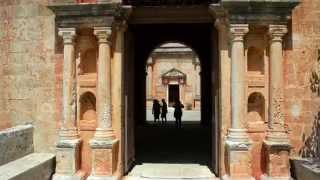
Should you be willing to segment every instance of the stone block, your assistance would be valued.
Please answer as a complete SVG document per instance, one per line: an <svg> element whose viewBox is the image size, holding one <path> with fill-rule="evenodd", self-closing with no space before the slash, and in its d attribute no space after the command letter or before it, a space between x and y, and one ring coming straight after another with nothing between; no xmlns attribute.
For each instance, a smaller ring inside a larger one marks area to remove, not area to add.
<svg viewBox="0 0 320 180"><path fill-rule="evenodd" d="M0 179L3 180L8 180L6 179L15 180L50 180L53 173L54 172L55 158L54 154L44 153L33 153L24 157L6 164L2 166L0 166Z"/></svg>
<svg viewBox="0 0 320 180"><path fill-rule="evenodd" d="M119 144L118 140L106 141L101 141L92 140L90 143L92 150L92 170L91 174L88 178L88 180L94 180L100 177L104 178L109 177L113 177L114 173L115 173L118 161L117 159L118 155L118 149Z"/></svg>
<svg viewBox="0 0 320 180"><path fill-rule="evenodd" d="M264 175L265 179L267 177L271 178L275 177L284 178L289 178L290 176L290 172L289 155L291 147L289 144L285 143L275 143L265 142L264 144L266 151L266 175Z"/></svg>
<svg viewBox="0 0 320 180"><path fill-rule="evenodd" d="M78 171L79 167L80 160L79 157L79 145L81 141L77 139L75 140L70 140L60 141L57 146L56 159L56 164L57 162L56 169L56 173L59 174L63 174L70 175L74 174Z"/></svg>
<svg viewBox="0 0 320 180"><path fill-rule="evenodd" d="M21 125L15 127L4 130L0 132L0 165L2 165L14 160L18 159L26 155L33 153L34 149L33 142L33 126L31 125Z"/></svg>

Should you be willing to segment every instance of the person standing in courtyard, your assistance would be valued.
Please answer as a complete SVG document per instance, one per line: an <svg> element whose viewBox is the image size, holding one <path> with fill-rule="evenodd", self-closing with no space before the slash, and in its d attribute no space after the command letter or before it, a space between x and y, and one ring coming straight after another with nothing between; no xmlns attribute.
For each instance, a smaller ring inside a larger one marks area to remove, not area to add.
<svg viewBox="0 0 320 180"><path fill-rule="evenodd" d="M172 106L175 108L174 112L174 116L176 120L176 126L177 128L181 128L181 122L182 112L182 108L184 108L184 106L185 105L181 104L180 100L176 100L175 104Z"/></svg>
<svg viewBox="0 0 320 180"><path fill-rule="evenodd" d="M167 108L167 104L165 100L166 99L162 99L161 114L161 118L162 124L166 124L167 122L167 112L168 112Z"/></svg>
<svg viewBox="0 0 320 180"><path fill-rule="evenodd" d="M160 113L160 109L161 107L159 101L156 99L154 99L153 102L152 113L154 116L154 121L156 124L157 120L160 121L159 117Z"/></svg>

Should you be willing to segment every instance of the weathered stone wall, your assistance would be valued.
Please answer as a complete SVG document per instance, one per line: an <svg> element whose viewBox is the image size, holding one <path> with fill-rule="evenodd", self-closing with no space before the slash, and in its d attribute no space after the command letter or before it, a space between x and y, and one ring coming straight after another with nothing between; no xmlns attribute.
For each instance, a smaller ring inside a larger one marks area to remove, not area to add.
<svg viewBox="0 0 320 180"><path fill-rule="evenodd" d="M180 97L182 102L188 110L195 109L196 90L196 86L201 84L196 80L200 81L200 77L197 78L199 72L196 71L196 66L193 61L194 61L194 57L192 54L191 56L187 54L183 55L162 55L160 54L153 57L154 64L152 68L152 97L160 101L164 98L169 104L168 85L163 85L162 79L162 75L167 72L174 68L180 71L186 75L186 80L185 84L180 84ZM149 109L152 107L152 103L148 103L147 105ZM168 84L172 84L172 82L168 82ZM177 84L178 82L173 81ZM200 87L199 92L200 94ZM148 88L148 83L147 86Z"/></svg>
<svg viewBox="0 0 320 180"><path fill-rule="evenodd" d="M292 25L285 43L285 85L285 118L288 128L291 141L293 145L292 156L297 156L301 155L306 156L316 156L320 157L320 134L319 130L320 122L318 113L320 112L320 99L316 92L311 89L311 81L313 71L320 67L317 63L317 59L319 60L320 52L317 51L320 47L320 1L314 0L302 0L300 5L294 9L292 19Z"/></svg>
<svg viewBox="0 0 320 180"><path fill-rule="evenodd" d="M56 102L54 45L55 44L54 17L53 13L45 7L47 0L2 0L0 3L0 67L0 85L1 89L0 104L1 113L0 128L2 129L9 126L14 126L19 124L32 123L35 127L34 142L36 151L54 151L54 145L56 134Z"/></svg>
<svg viewBox="0 0 320 180"><path fill-rule="evenodd" d="M33 142L33 129L32 125L21 125L15 127L6 129L2 131L0 131L0 166L9 162L20 158L31 153L33 153L34 149Z"/></svg>

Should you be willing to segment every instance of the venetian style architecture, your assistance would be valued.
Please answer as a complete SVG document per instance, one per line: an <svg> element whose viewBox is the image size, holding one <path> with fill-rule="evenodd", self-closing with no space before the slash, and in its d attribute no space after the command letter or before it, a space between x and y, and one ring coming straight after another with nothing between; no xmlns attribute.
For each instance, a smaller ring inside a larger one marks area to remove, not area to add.
<svg viewBox="0 0 320 180"><path fill-rule="evenodd" d="M319 95L320 1L316 0L150 0L34 0L22 1L0 0L0 59L1 85L0 102L1 112L0 129L31 122L35 127L34 144L36 152L50 152L56 155L56 165L53 180L76 180L85 179L92 180L125 179L135 165L136 157L135 135L138 127L143 126L146 120L146 102L153 98L166 98L170 105L173 99L169 93L178 93L184 104L190 104L191 109L201 109L201 124L210 129L210 137L204 142L212 146L206 150L210 155L208 167L217 179L255 179L259 180L284 179L288 180L292 177L289 160L299 157L320 157L320 153L315 146L319 146ZM166 63L166 59L176 59L176 66L166 69L156 66ZM169 42L184 44L174 47L160 46ZM180 70L179 64L190 63ZM198 139L190 139L190 147ZM189 80L194 81L193 85L189 85Z"/></svg>
<svg viewBox="0 0 320 180"><path fill-rule="evenodd" d="M169 106L173 105L177 99L180 99L183 104L185 104L187 110L200 110L200 73L201 73L199 60L196 54L191 49L186 46L182 44L176 43L166 43L155 49L152 53L147 62L146 93L147 91L147 108L151 109L154 98L159 100L164 99L168 102Z"/></svg>

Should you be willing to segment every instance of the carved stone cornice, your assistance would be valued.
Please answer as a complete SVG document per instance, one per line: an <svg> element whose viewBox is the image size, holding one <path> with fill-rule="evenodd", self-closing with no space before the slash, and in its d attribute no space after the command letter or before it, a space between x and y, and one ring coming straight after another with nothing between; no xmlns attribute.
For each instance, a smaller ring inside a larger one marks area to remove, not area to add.
<svg viewBox="0 0 320 180"><path fill-rule="evenodd" d="M239 41L243 41L244 37L249 31L249 25L247 24L230 24L229 28L230 32L230 37L232 42Z"/></svg>
<svg viewBox="0 0 320 180"><path fill-rule="evenodd" d="M60 35L63 39L64 44L74 44L75 37L76 35L76 29L74 28L60 28L58 29L59 33L58 31L59 37Z"/></svg>
<svg viewBox="0 0 320 180"><path fill-rule="evenodd" d="M293 8L299 4L301 0L220 0L219 4L228 11L229 17L231 23L240 23L259 24L266 25L276 23L286 24L291 17L292 12Z"/></svg>
<svg viewBox="0 0 320 180"><path fill-rule="evenodd" d="M106 43L110 44L111 42L111 38L110 40L112 29L111 31L111 27L94 27L94 35L97 37L99 45L101 43Z"/></svg>
<svg viewBox="0 0 320 180"><path fill-rule="evenodd" d="M288 30L286 25L269 25L269 28L268 33L270 38L270 42L282 42L282 39L285 34L287 34Z"/></svg>

